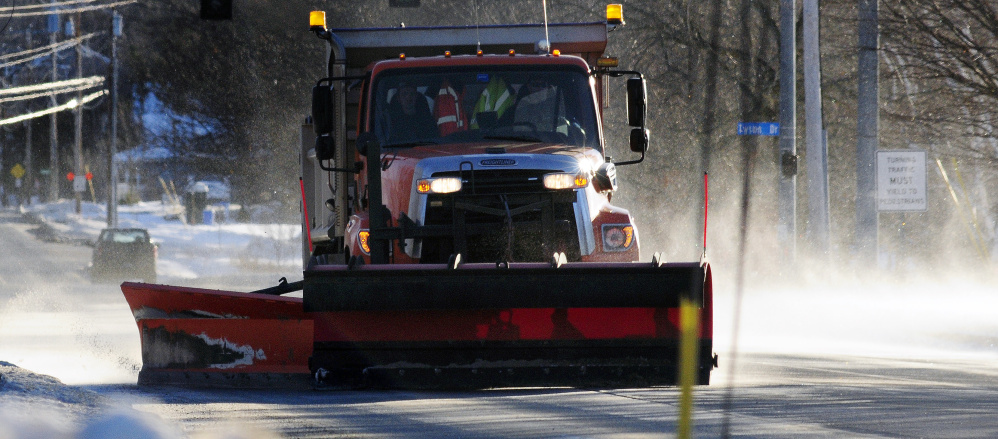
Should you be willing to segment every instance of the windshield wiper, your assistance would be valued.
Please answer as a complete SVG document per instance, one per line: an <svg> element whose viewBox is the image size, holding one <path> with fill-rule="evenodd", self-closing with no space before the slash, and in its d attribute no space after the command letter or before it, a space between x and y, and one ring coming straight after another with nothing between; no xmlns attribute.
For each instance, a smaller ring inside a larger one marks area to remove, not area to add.
<svg viewBox="0 0 998 439"><path fill-rule="evenodd" d="M526 142L543 142L543 140L536 137L519 135L488 135L483 137L483 139L494 140L504 140Z"/></svg>

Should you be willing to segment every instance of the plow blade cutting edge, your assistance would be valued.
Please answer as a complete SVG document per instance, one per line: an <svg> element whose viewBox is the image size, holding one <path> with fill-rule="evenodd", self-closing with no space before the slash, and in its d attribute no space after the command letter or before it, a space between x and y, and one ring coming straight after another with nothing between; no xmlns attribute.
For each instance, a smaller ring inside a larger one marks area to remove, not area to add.
<svg viewBox="0 0 998 439"><path fill-rule="evenodd" d="M126 282L120 285L135 318L140 333L143 365L138 378L139 385L176 384L215 387L309 387L311 382L307 362L312 350L313 323L303 312L301 299L267 295Z"/></svg>
<svg viewBox="0 0 998 439"><path fill-rule="evenodd" d="M314 353L308 364L319 384L337 387L470 388L521 386L555 386L660 385L676 383L680 329L680 299L685 297L697 305L699 314L697 384L707 384L715 359L712 355L712 292L710 268L706 263L566 263L557 267L542 263L511 263L507 264L422 265L317 266L305 272L303 297L305 312L314 319Z"/></svg>

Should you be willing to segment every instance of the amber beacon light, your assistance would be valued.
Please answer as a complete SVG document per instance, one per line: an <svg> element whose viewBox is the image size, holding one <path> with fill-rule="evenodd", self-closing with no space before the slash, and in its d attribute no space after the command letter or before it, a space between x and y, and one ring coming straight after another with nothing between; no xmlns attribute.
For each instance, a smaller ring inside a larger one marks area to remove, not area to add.
<svg viewBox="0 0 998 439"><path fill-rule="evenodd" d="M606 11L606 21L608 25L623 25L624 21L622 15L622 4L608 4Z"/></svg>
<svg viewBox="0 0 998 439"><path fill-rule="evenodd" d="M309 25L311 31L326 31L326 19L324 11L311 11L309 15Z"/></svg>

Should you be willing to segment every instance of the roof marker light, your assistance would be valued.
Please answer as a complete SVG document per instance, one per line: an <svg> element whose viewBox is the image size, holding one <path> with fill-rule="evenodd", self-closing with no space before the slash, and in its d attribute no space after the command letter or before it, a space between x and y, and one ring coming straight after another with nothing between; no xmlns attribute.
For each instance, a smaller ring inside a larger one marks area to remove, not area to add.
<svg viewBox="0 0 998 439"><path fill-rule="evenodd" d="M444 56L447 58L449 58L451 57L451 53L449 50L444 52Z"/></svg>
<svg viewBox="0 0 998 439"><path fill-rule="evenodd" d="M606 15L607 25L613 25L611 26L621 25L625 25L622 15L622 4L608 4L606 10Z"/></svg>
<svg viewBox="0 0 998 439"><path fill-rule="evenodd" d="M552 55L556 57L561 55L560 50L556 49L555 48L552 52Z"/></svg>
<svg viewBox="0 0 998 439"><path fill-rule="evenodd" d="M404 61L406 59L406 55L404 53L400 53L399 56L399 60Z"/></svg>
<svg viewBox="0 0 998 439"><path fill-rule="evenodd" d="M483 51L480 49L479 49L476 54L477 56L482 57L483 55Z"/></svg>
<svg viewBox="0 0 998 439"><path fill-rule="evenodd" d="M619 59L615 57L605 57L597 59L597 67L610 68L618 67L619 63Z"/></svg>
<svg viewBox="0 0 998 439"><path fill-rule="evenodd" d="M324 11L311 11L309 15L309 23L311 31L326 31L326 19Z"/></svg>
<svg viewBox="0 0 998 439"><path fill-rule="evenodd" d="M509 49L509 56L515 56L515 50L513 49Z"/></svg>

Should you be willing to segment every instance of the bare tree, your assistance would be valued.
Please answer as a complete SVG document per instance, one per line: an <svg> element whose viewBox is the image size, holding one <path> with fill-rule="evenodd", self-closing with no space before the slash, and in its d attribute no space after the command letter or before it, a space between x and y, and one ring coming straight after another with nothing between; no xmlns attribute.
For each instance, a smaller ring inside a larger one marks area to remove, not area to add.
<svg viewBox="0 0 998 439"><path fill-rule="evenodd" d="M943 132L950 139L958 138L945 153L987 161L998 167L998 149L993 141L983 141L995 138L993 112L998 102L998 14L993 2L982 0L913 0L901 2L884 2L886 16L882 23L884 39L885 59L891 67L897 93L890 106L885 109L893 120L919 127L928 140Z"/></svg>

